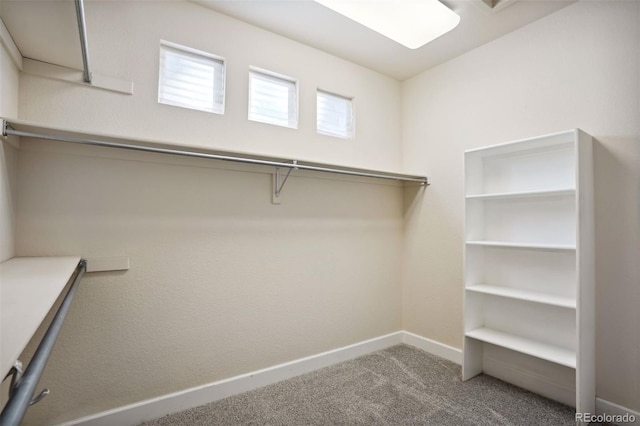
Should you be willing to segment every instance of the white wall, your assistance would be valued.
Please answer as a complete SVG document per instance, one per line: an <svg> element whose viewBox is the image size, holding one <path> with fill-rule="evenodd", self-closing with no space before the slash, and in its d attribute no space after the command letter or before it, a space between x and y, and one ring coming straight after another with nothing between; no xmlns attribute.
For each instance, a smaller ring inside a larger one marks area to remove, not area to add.
<svg viewBox="0 0 640 426"><path fill-rule="evenodd" d="M91 66L93 72L134 82L134 95L130 96L102 90L88 91L82 87L24 74L20 81L21 118L38 122L96 132L176 142L181 144L236 151L245 151L292 158L374 168L397 169L401 166L400 127L400 99L399 82L359 66L217 13L190 2L173 1L169 2L92 2L85 7L90 37ZM184 45L225 57L227 61L227 86L226 111L224 116L163 105L157 102L159 44L161 39ZM248 121L248 72L250 64L298 79L300 94L300 117L298 130ZM356 112L356 137L350 141L316 134L316 88L354 97Z"/></svg>
<svg viewBox="0 0 640 426"><path fill-rule="evenodd" d="M640 2L604 2L582 1L411 79L403 83L403 157L407 171L426 170L433 182L420 200L405 202L412 210L405 228L405 267L403 317L404 329L456 347L462 345L463 231L463 151L471 148L535 136L578 127L595 137L596 214L597 342L597 396L635 410L640 409L640 310L640 265L640 34Z"/></svg>
<svg viewBox="0 0 640 426"><path fill-rule="evenodd" d="M402 228L401 191L397 186L358 182L351 179L291 178L285 187L282 205L271 205L271 176L254 168L232 169L209 162L124 153L23 139L20 153L17 255L63 255L77 252L85 257L130 255L131 269L127 272L86 274L41 383L51 387L55 393L28 411L28 424L41 424L71 419L285 362L392 332L401 329L400 253Z"/></svg>
<svg viewBox="0 0 640 426"><path fill-rule="evenodd" d="M0 262L13 257L14 253L14 236L15 232L14 209L16 198L15 188L17 175L17 150L12 144L3 139L0 148ZM18 69L5 49L4 45L0 42L0 117L18 117Z"/></svg>
<svg viewBox="0 0 640 426"><path fill-rule="evenodd" d="M15 188L17 176L17 161L18 157L16 147L3 140L0 149L0 261L4 261L13 257L15 252L15 211L16 195Z"/></svg>
<svg viewBox="0 0 640 426"><path fill-rule="evenodd" d="M285 186L280 206L271 205L271 168L171 157L23 139L19 159L16 255L130 256L130 271L86 274L40 384L52 387L52 394L28 411L26 424L50 424L76 418L358 342L401 329L402 189L395 183L295 172ZM170 140L184 144L263 153L370 167L397 168L400 164L400 83L376 73L186 2L91 2L86 4L94 72L135 81L135 95L127 96L24 74L20 78L20 118L83 130ZM161 38L227 57L229 69L226 115L220 116L157 104L158 45ZM249 63L300 78L301 128L297 131L246 121L247 70ZM347 141L315 135L315 87L354 95L357 109L357 139ZM32 343L22 357L26 361L35 348Z"/></svg>

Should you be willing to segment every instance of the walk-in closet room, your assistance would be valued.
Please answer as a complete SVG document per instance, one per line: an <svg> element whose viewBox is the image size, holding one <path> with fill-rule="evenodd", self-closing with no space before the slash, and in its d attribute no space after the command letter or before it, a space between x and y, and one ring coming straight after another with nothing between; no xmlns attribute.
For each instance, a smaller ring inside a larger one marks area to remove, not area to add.
<svg viewBox="0 0 640 426"><path fill-rule="evenodd" d="M640 0L0 0L0 425L5 426L319 426L346 425L485 426L640 425Z"/></svg>

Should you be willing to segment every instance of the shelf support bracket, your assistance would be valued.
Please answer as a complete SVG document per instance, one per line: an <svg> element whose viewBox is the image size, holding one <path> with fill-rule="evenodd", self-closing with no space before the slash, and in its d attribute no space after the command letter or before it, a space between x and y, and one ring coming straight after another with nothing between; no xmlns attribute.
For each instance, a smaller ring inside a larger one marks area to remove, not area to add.
<svg viewBox="0 0 640 426"><path fill-rule="evenodd" d="M77 17L83 64L83 78L84 82L88 84L92 84L92 73L90 72L89 63L88 43L87 39L85 15L84 8L84 0L75 0L76 13Z"/></svg>
<svg viewBox="0 0 640 426"><path fill-rule="evenodd" d="M275 167L275 172L273 176L273 185L272 204L280 204L280 195L292 171L297 168L297 160L293 160L293 167L290 167L287 172L283 178L280 172L280 167Z"/></svg>

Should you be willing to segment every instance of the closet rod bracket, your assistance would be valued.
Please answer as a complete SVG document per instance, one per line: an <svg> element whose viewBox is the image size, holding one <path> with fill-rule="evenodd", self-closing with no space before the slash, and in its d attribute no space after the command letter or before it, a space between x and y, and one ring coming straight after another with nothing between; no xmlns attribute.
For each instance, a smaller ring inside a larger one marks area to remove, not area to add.
<svg viewBox="0 0 640 426"><path fill-rule="evenodd" d="M273 176L273 185L272 204L280 204L280 195L293 169L297 169L297 160L292 160L292 167L289 167L287 172L283 178L280 172L280 167L275 167L275 172Z"/></svg>
<svg viewBox="0 0 640 426"><path fill-rule="evenodd" d="M8 137L8 129L10 129L9 123L5 120L3 118L2 123L2 136L4 137Z"/></svg>
<svg viewBox="0 0 640 426"><path fill-rule="evenodd" d="M5 378L11 377L8 393L10 399L13 397L19 386L22 380L24 372L23 365L20 360L16 360L13 366ZM50 394L50 390L46 388L28 402L29 406L33 405L41 401L45 397Z"/></svg>

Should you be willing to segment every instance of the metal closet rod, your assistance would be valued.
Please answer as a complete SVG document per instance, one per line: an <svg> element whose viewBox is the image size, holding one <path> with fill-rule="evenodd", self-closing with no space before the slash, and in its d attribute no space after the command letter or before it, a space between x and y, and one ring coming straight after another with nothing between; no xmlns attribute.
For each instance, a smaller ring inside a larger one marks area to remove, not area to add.
<svg viewBox="0 0 640 426"><path fill-rule="evenodd" d="M197 152L144 146L70 137L22 131L11 128L9 124L5 120L2 127L4 136L10 135L74 143L139 151L174 155L191 157L212 159L242 163L279 167L291 169L305 170L374 178L398 181L403 182L411 182L425 185L429 184L427 177L375 172L371 171L344 169L301 164L296 161L292 161L291 163L250 158Z"/></svg>
<svg viewBox="0 0 640 426"><path fill-rule="evenodd" d="M34 398L36 387L42 375L72 302L79 284L86 270L86 260L81 260L75 270L72 284L69 289L28 366L24 373L21 377L17 377L17 381L12 380L13 387L10 392L10 397L0 416L0 425L5 426L16 426L21 423L29 406L38 401L47 394L47 389Z"/></svg>

